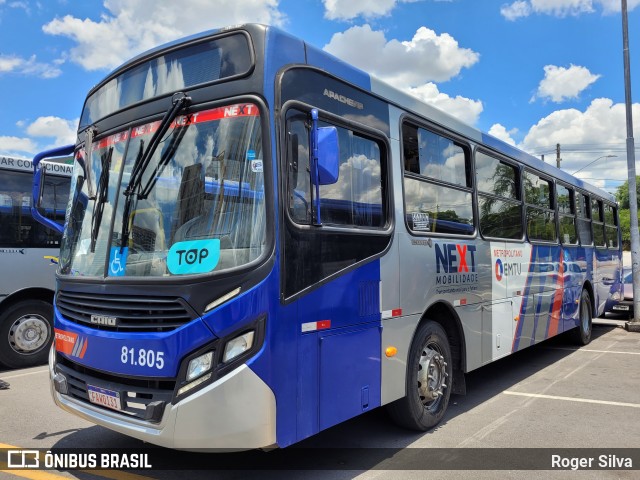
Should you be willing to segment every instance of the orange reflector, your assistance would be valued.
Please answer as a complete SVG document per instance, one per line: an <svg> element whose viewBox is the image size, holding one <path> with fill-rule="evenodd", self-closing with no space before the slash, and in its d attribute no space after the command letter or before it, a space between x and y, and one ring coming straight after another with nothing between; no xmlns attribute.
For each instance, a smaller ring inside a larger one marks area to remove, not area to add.
<svg viewBox="0 0 640 480"><path fill-rule="evenodd" d="M520 316L516 316L515 318L514 316L514 321L518 322L520 318Z"/></svg>
<svg viewBox="0 0 640 480"><path fill-rule="evenodd" d="M391 347L387 347L385 351L385 355L388 357L392 357L396 355L397 353L397 349L396 347L390 346Z"/></svg>

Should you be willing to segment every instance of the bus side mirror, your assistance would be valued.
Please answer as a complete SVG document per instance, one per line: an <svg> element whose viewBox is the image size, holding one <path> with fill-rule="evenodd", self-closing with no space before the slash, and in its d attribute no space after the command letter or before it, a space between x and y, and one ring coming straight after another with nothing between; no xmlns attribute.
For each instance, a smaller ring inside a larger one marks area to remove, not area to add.
<svg viewBox="0 0 640 480"><path fill-rule="evenodd" d="M339 147L338 136L336 127L331 126L327 127L318 127L318 109L311 109L311 120L312 118L310 145L311 147L311 180L314 185L331 185L337 182L339 174Z"/></svg>
<svg viewBox="0 0 640 480"><path fill-rule="evenodd" d="M32 204L31 211L33 218L42 224L60 233L63 233L63 226L54 221L43 216L38 209L40 205L43 194L45 182L45 166L39 164L43 159L47 158L70 155L74 152L74 145L69 145L57 148L39 153L34 158L32 162L34 173L34 178L32 192Z"/></svg>
<svg viewBox="0 0 640 480"><path fill-rule="evenodd" d="M315 192L314 205L315 212L314 219L314 225L321 226L320 197L319 185L331 185L337 182L339 174L339 147L337 130L334 126L328 127L318 127L318 109L311 109L311 125L310 140L311 152L310 159L311 181L314 187Z"/></svg>

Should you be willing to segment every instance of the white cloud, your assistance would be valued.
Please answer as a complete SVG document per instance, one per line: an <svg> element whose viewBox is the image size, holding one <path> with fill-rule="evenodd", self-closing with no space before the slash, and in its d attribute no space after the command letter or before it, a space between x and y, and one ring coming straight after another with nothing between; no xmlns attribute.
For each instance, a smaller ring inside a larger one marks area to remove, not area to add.
<svg viewBox="0 0 640 480"><path fill-rule="evenodd" d="M389 15L390 12L395 8L398 3L412 3L421 0L361 0L357 1L351 0L322 0L325 7L325 18L332 20L349 20L361 16L365 18L371 18Z"/></svg>
<svg viewBox="0 0 640 480"><path fill-rule="evenodd" d="M178 2L171 0L155 0L151 9L147 0L104 0L104 6L108 13L103 13L99 21L77 18L70 15L55 19L42 27L44 32L53 35L59 35L71 38L76 44L69 53L69 58L88 70L114 68L133 55L161 44L184 36L202 31L245 22L254 22L281 25L285 19L284 15L278 10L279 0L218 0L214 2L207 0L185 0Z"/></svg>
<svg viewBox="0 0 640 480"><path fill-rule="evenodd" d="M7 155L32 157L36 152L69 144L75 143L76 139L76 133L79 119L71 120L66 120L58 117L50 116L38 117L35 121L29 123L23 119L15 123L19 128L24 129L27 135L23 137L9 136L0 136L0 151Z"/></svg>
<svg viewBox="0 0 640 480"><path fill-rule="evenodd" d="M415 87L430 81L446 81L459 74L462 69L472 67L479 59L479 54L469 49L461 48L453 37L446 33L439 35L425 27L420 27L410 41L401 41L394 39L388 41L382 31L375 31L368 25L351 27L344 32L334 34L329 44L325 45L324 49L342 59L400 88ZM376 55L363 55L363 52L376 52Z"/></svg>
<svg viewBox="0 0 640 480"><path fill-rule="evenodd" d="M512 21L522 17L526 17L534 13L539 14L544 14L562 18L568 16L577 16L583 14L594 13L596 5L600 6L603 14L608 14L620 12L621 8L620 0L518 0L510 4L504 4L501 8L501 14L507 19ZM628 12L634 9L640 4L640 0L628 0Z"/></svg>
<svg viewBox="0 0 640 480"><path fill-rule="evenodd" d="M561 67L553 65L546 65L544 68L545 74L544 78L539 84L537 92L532 101L536 98L549 99L554 102L559 103L571 99L579 98L579 94L600 78L600 75L592 74L586 67L578 66L571 64L569 68Z"/></svg>
<svg viewBox="0 0 640 480"><path fill-rule="evenodd" d="M621 12L621 4L620 0L595 0L602 6L604 14L609 14ZM628 12L634 9L640 4L640 0L628 0L627 5Z"/></svg>
<svg viewBox="0 0 640 480"><path fill-rule="evenodd" d="M579 172L577 176L600 186L604 186L605 179L622 180L627 179L626 154L626 127L625 107L623 103L614 104L611 99L601 98L592 101L585 111L574 109L557 110L539 121L536 125L532 126L519 147L528 152L548 153L547 158L555 159L555 147L558 142L561 146L562 168L568 172L573 173L599 157L607 155L617 155L612 158L603 158ZM633 116L640 119L640 104L633 104ZM640 125L636 124L635 137L640 136Z"/></svg>
<svg viewBox="0 0 640 480"><path fill-rule="evenodd" d="M504 142L513 146L516 146L516 143L511 136L517 133L517 129L508 130L502 125L498 123L491 126L488 133L493 136Z"/></svg>
<svg viewBox="0 0 640 480"><path fill-rule="evenodd" d="M483 108L482 102L459 96L453 98L439 91L433 81L446 81L459 74L462 69L470 67L478 61L479 55L471 50L459 47L457 41L447 33L439 35L425 27L420 27L410 41L387 40L383 32L372 30L369 25L352 27L344 32L335 34L329 44L325 45L325 50L387 82L441 109L465 122L475 124ZM377 55L362 55L362 51L375 51Z"/></svg>
<svg viewBox="0 0 640 480"><path fill-rule="evenodd" d="M28 138L23 138L12 136L0 136L0 151L10 155L20 152L22 154L26 152L31 155L35 153L36 145L34 141Z"/></svg>
<svg viewBox="0 0 640 480"><path fill-rule="evenodd" d="M523 142L524 149L529 149L558 143L579 144L589 144L626 143L626 132L625 107L623 103L613 104L612 100L605 98L599 98L592 101L584 112L577 109L567 109L557 110L541 120L530 129ZM635 117L640 119L640 105L634 104L634 113Z"/></svg>
<svg viewBox="0 0 640 480"><path fill-rule="evenodd" d="M0 54L0 75L4 73L10 73L22 75L35 76L43 78L54 78L59 76L62 72L58 67L45 63L37 62L35 54L27 59L13 55L4 55Z"/></svg>
<svg viewBox="0 0 640 480"><path fill-rule="evenodd" d="M454 98L444 93L440 92L435 84L431 82L418 87L405 89L407 92L451 115L468 124L475 124L483 110L482 101L469 99L458 95Z"/></svg>
<svg viewBox="0 0 640 480"><path fill-rule="evenodd" d="M76 135L79 119L71 120L67 120L53 116L40 117L28 126L26 130L29 135L33 137L55 138L53 143L57 145L63 145L75 143L76 139Z"/></svg>
<svg viewBox="0 0 640 480"><path fill-rule="evenodd" d="M593 13L593 0L530 0L531 5L533 12L551 15L559 17L564 17L570 15L579 15L583 13Z"/></svg>
<svg viewBox="0 0 640 480"><path fill-rule="evenodd" d="M20 9L24 10L27 14L31 14L31 10L28 3L23 1L14 1L7 4L7 6L11 8Z"/></svg>
<svg viewBox="0 0 640 480"><path fill-rule="evenodd" d="M500 12L506 19L512 21L522 17L528 17L531 13L531 6L529 2L524 0L519 0L511 4L506 4L501 7Z"/></svg>

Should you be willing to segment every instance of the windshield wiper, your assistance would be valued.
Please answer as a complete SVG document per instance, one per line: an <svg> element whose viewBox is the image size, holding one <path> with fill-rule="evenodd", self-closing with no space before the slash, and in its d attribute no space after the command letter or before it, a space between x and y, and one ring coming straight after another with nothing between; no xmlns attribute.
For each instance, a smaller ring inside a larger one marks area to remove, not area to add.
<svg viewBox="0 0 640 480"><path fill-rule="evenodd" d="M128 185L123 193L126 197L121 229L122 234L120 248L121 253L128 242L130 233L129 222L129 216L131 212L131 208L134 198L146 198L150 190L148 185L143 189L140 188L142 177L154 153L173 121L178 115L180 111L188 106L191 100L184 92L179 92L173 95L171 108L167 111L162 119L158 128L151 138L147 147L144 147L144 142L141 141L139 152L133 167ZM174 151L178 144L173 148L168 149ZM159 166L154 173L156 176ZM169 157L163 161L167 162ZM182 139L183 133L179 138Z"/></svg>
<svg viewBox="0 0 640 480"><path fill-rule="evenodd" d="M98 188L97 197L95 201L92 215L90 253L94 253L98 234L100 227L103 214L104 206L107 196L109 181L109 170L114 147L110 147L108 151L102 155L102 169L98 184Z"/></svg>

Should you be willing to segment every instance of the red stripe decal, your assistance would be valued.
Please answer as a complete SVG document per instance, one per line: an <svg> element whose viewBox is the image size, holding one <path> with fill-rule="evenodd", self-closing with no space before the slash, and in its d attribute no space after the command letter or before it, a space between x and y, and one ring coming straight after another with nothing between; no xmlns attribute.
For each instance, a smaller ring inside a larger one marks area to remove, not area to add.
<svg viewBox="0 0 640 480"><path fill-rule="evenodd" d="M189 115L177 117L172 123L170 128L174 128L229 118L246 117L257 117L260 115L257 106L252 104L235 104L194 113ZM120 132L105 138L94 144L94 149L102 149L127 140L128 132ZM154 133L160 126L161 121L156 121L133 128L131 135L133 138Z"/></svg>

